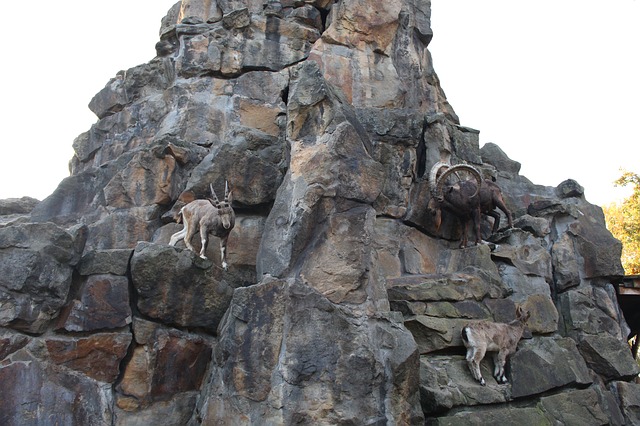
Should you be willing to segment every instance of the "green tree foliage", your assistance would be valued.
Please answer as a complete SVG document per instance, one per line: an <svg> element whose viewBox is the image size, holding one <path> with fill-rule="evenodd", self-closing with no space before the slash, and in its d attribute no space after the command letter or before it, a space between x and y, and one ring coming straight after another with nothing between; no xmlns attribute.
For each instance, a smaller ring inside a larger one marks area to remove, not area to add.
<svg viewBox="0 0 640 426"><path fill-rule="evenodd" d="M626 274L640 274L640 175L624 170L622 176L614 182L616 186L624 186L632 185L632 194L620 203L614 203L603 208L606 217L607 227L614 236L623 243L622 257L621 260Z"/></svg>

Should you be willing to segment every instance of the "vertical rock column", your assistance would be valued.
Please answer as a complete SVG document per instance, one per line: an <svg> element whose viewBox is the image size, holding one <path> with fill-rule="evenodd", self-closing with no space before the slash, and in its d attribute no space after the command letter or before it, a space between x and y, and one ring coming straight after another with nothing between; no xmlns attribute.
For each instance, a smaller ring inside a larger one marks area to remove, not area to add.
<svg viewBox="0 0 640 426"><path fill-rule="evenodd" d="M371 205L381 192L384 179L382 165L369 156L366 136L358 132L350 108L323 78L316 63L307 61L293 69L288 107L288 136L291 146L290 166L267 221L257 259L258 276L263 278L261 284L236 290L231 305L219 329L220 343L217 349L215 366L198 414L205 423L216 423L231 419L244 419L247 425L256 422L334 424L344 422L373 423L381 421L400 424L422 422L417 382L418 352L412 336L390 312L383 280L376 273L377 254L370 245L377 214Z"/></svg>

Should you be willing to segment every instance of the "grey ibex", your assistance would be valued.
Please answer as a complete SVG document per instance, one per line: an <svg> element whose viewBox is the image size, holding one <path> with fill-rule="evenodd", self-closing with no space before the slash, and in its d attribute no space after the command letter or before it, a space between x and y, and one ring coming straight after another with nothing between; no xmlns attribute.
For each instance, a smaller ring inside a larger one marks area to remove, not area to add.
<svg viewBox="0 0 640 426"><path fill-rule="evenodd" d="M222 266L225 271L229 268L226 259L226 249L228 237L235 224L235 213L231 205L232 201L232 193L229 189L228 183L225 183L225 196L223 201L220 201L216 195L212 185L210 183L210 189L212 197L205 200L195 200L182 207L179 214L178 223L181 217L184 222L184 228L180 231L172 235L169 244L173 246L183 237L186 247L195 253L196 251L190 241L199 228L201 240L201 249L199 254L201 258L206 258L205 253L208 241L208 235L211 234L220 238L220 246Z"/></svg>
<svg viewBox="0 0 640 426"><path fill-rule="evenodd" d="M500 214L494 209L498 208L504 212L508 221L509 228L513 227L511 214L506 206L499 186L493 182L483 178L475 167L465 164L451 166L446 163L439 162L434 165L429 175L429 181L431 196L427 207L435 217L436 230L439 230L442 220L442 211L444 210L454 215L461 221L463 229L460 247L466 247L468 226L471 221L474 226L476 244L481 242L480 223L481 214L485 214L494 218L494 223L492 229L494 233L499 229ZM448 183L449 179L461 174L465 174L473 178L468 180L461 179L453 183Z"/></svg>
<svg viewBox="0 0 640 426"><path fill-rule="evenodd" d="M479 321L473 322L462 328L461 335L463 343L467 349L466 358L469 368L474 378L482 385L486 384L480 369L480 363L487 352L494 352L494 377L498 383L506 383L505 366L507 356L515 353L518 344L523 334L525 326L530 314L519 306L516 309L516 319L509 324L486 321Z"/></svg>

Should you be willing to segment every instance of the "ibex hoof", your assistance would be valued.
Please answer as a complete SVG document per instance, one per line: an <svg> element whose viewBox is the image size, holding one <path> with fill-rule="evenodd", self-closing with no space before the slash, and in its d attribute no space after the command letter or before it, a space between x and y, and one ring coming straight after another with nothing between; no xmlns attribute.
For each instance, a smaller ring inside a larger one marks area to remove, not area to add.
<svg viewBox="0 0 640 426"><path fill-rule="evenodd" d="M486 385L485 379L484 381L484 378L481 378L480 383L483 387L484 386Z"/></svg>
<svg viewBox="0 0 640 426"><path fill-rule="evenodd" d="M226 272L228 269L228 264L225 262L222 263L222 267Z"/></svg>
<svg viewBox="0 0 640 426"><path fill-rule="evenodd" d="M207 258L203 253L202 255L198 256L203 259L207 259Z"/></svg>

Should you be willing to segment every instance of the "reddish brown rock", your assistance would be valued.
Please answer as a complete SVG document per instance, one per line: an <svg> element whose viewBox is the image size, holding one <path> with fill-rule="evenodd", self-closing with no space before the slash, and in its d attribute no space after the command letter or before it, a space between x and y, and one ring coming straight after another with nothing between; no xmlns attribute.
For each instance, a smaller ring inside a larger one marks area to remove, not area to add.
<svg viewBox="0 0 640 426"><path fill-rule="evenodd" d="M49 338L44 340L52 362L83 373L93 379L109 383L113 383L118 376L120 363L127 353L128 348L131 342L131 333L102 333L84 337L77 338L71 337Z"/></svg>
<svg viewBox="0 0 640 426"><path fill-rule="evenodd" d="M134 326L134 331L138 344L135 348L125 368L122 380L118 386L118 405L122 410L132 411L145 407L153 401L170 400L174 395L200 389L212 352L211 346L201 337L162 327L139 319Z"/></svg>
<svg viewBox="0 0 640 426"><path fill-rule="evenodd" d="M170 155L165 155L160 158L149 152L140 152L134 156L127 166L113 177L104 189L105 200L107 205L117 208L124 208L157 204L164 205L168 204L177 198L181 191L176 184L176 159Z"/></svg>
<svg viewBox="0 0 640 426"><path fill-rule="evenodd" d="M88 331L119 328L131 323L131 311L129 299L129 281L127 277L103 274L88 276L80 290L78 297L68 305L59 320L60 327L68 331Z"/></svg>

